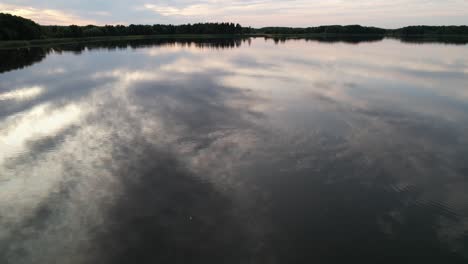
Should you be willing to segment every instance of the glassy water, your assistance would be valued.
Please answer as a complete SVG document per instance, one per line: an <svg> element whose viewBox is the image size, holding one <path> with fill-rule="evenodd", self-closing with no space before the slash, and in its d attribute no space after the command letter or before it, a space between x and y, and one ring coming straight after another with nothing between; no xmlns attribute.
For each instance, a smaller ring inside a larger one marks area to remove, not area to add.
<svg viewBox="0 0 468 264"><path fill-rule="evenodd" d="M253 38L247 39L162 40L106 43L0 51L0 263L468 263L468 46L387 39L344 39L292 40Z"/></svg>

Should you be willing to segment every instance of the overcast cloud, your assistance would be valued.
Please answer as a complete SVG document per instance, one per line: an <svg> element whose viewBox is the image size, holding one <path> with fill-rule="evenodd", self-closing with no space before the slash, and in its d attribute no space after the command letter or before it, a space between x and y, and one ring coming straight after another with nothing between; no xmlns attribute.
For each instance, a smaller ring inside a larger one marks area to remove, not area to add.
<svg viewBox="0 0 468 264"><path fill-rule="evenodd" d="M171 23L175 24L214 21L221 21L238 22L245 26L309 26L331 24L354 24L371 25L389 28L411 25L468 25L468 0L327 0L291 0L287 1L271 0L163 0L159 1L151 0L66 0L28 0L0 1L0 12L5 12L26 17L34 20L41 24L77 24L81 25L90 24L144 24Z"/></svg>

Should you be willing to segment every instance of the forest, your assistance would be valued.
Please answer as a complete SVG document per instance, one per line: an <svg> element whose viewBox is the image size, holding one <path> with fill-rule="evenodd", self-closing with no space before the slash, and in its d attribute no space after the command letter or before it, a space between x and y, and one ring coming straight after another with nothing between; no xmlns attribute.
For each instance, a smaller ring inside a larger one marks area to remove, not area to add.
<svg viewBox="0 0 468 264"><path fill-rule="evenodd" d="M25 40L42 38L43 36L42 28L36 23L34 21L17 16L15 16L8 14L0 13L0 40Z"/></svg>
<svg viewBox="0 0 468 264"><path fill-rule="evenodd" d="M394 30L389 33L396 35L451 35L464 35L468 34L468 26L463 26L410 26Z"/></svg>
<svg viewBox="0 0 468 264"><path fill-rule="evenodd" d="M350 25L346 26L334 25L328 26L311 27L303 28L278 27L267 27L253 30L255 33L274 34L386 34L387 30L381 28L371 27L366 27L358 25Z"/></svg>
<svg viewBox="0 0 468 264"><path fill-rule="evenodd" d="M413 35L468 35L468 26L409 26L397 29L386 29L374 27L368 27L357 25L349 25L345 26L337 25L331 25L329 26L323 26L302 28L280 27L266 27L252 30L254 33L273 34L352 34L387 35L400 36Z"/></svg>
<svg viewBox="0 0 468 264"><path fill-rule="evenodd" d="M75 25L65 26L41 26L31 20L8 14L0 13L0 40L30 40L34 39L63 38L97 37L106 36L121 36L144 35L163 35L186 34L238 34L249 33L253 30L249 28L243 28L240 24L228 23L202 23L178 25L163 25L159 24L151 25L112 25L98 26L94 25L80 26Z"/></svg>
<svg viewBox="0 0 468 264"><path fill-rule="evenodd" d="M386 29L374 27L368 27L357 25L346 25L348 26L334 25L302 28L280 27L267 27L255 29L250 27L243 27L239 24L231 23L202 23L178 25L164 25L160 24L150 25L112 25L98 26L94 25L80 26L75 25L65 26L42 26L31 20L17 16L8 14L0 13L0 40L27 40L40 39L63 38L99 37L112 36L155 35L198 34L219 34L230 35L253 34L337 34L376 35L402 36L425 35L468 35L468 26L410 26L398 29Z"/></svg>
<svg viewBox="0 0 468 264"><path fill-rule="evenodd" d="M41 26L44 38L59 38L70 37L74 38L81 37L116 36L147 35L161 35L184 34L240 34L245 33L249 30L246 28L242 28L240 24L228 23L199 23L195 24L173 25L163 25L159 24L151 25L134 25L132 24L128 26L120 25L112 26L114 25L98 26L93 25L81 26L72 25L70 26Z"/></svg>

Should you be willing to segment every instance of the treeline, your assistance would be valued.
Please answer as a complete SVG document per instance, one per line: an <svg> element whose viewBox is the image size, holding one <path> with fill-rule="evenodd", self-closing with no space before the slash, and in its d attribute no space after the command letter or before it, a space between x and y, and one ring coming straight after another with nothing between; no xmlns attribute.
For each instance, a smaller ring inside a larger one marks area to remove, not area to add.
<svg viewBox="0 0 468 264"><path fill-rule="evenodd" d="M7 14L0 13L0 40L25 40L41 38L43 34L40 26L36 23L31 20L20 17Z"/></svg>
<svg viewBox="0 0 468 264"><path fill-rule="evenodd" d="M400 28L400 29L392 30L388 33L395 35L464 35L468 34L468 26L407 26L409 27Z"/></svg>
<svg viewBox="0 0 468 264"><path fill-rule="evenodd" d="M382 35L397 36L434 35L468 35L468 26L411 26L398 29L386 29L374 27L368 27L357 25L342 26L338 25L323 26L302 28L282 27L266 27L257 29L253 29L249 27L243 27L239 24L229 23L203 23L179 25L163 25L159 24L151 25L115 25L97 26L93 25L81 26L74 25L68 26L41 26L31 20L16 16L0 13L0 40L25 40L55 38L71 38L92 37L115 36L144 35L164 35L187 34L224 34L228 35L239 34L319 34L325 35L330 34Z"/></svg>
<svg viewBox="0 0 468 264"><path fill-rule="evenodd" d="M147 35L161 35L184 34L242 34L247 32L248 28L243 28L240 24L228 23L199 23L195 24L175 25L163 25L159 24L151 25L133 25L126 26L120 25L114 26L110 25L102 26L89 25L85 26L78 26L74 25L68 26L42 26L42 30L44 38L67 38L109 36Z"/></svg>
<svg viewBox="0 0 468 264"><path fill-rule="evenodd" d="M114 25L98 26L93 25L81 26L74 25L68 26L41 26L31 20L16 16L0 13L0 40L28 40L44 38L71 38L90 37L113 36L146 35L162 35L185 34L240 34L252 32L250 28L243 28L240 24L228 23L203 23L179 25L163 25L159 24L151 25L131 25L127 26L121 25L112 26Z"/></svg>
<svg viewBox="0 0 468 264"><path fill-rule="evenodd" d="M272 34L375 34L386 34L388 30L374 27L366 27L358 25L350 25L346 26L334 25L328 26L311 27L303 28L279 27L267 27L253 30L255 33Z"/></svg>
<svg viewBox="0 0 468 264"><path fill-rule="evenodd" d="M334 25L329 26L325 26L301 28L281 27L267 27L253 30L254 33L265 34L358 34L381 35L468 35L468 26L410 26L397 29L386 29L374 27L366 27L358 25L350 25L346 26Z"/></svg>

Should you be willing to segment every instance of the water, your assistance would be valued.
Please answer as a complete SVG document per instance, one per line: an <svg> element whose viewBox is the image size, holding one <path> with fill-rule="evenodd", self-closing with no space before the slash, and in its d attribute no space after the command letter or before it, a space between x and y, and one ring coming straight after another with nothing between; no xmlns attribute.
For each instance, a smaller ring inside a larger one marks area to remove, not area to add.
<svg viewBox="0 0 468 264"><path fill-rule="evenodd" d="M253 39L161 40L90 44L0 51L0 259L0 263L468 263L468 45L388 39Z"/></svg>

